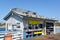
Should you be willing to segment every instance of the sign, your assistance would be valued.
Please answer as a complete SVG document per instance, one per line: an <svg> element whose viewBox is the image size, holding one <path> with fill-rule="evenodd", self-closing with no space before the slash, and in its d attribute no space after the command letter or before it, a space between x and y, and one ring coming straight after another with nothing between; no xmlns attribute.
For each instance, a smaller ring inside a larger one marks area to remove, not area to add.
<svg viewBox="0 0 60 40"><path fill-rule="evenodd" d="M34 32L34 34L42 34L42 32Z"/></svg>
<svg viewBox="0 0 60 40"><path fill-rule="evenodd" d="M36 19L30 19L29 22L29 24L40 24L40 20Z"/></svg>

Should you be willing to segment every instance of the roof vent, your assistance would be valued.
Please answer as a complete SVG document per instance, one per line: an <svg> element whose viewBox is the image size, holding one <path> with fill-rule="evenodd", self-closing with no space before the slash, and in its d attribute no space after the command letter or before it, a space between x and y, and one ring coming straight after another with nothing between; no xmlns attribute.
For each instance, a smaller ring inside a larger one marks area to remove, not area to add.
<svg viewBox="0 0 60 40"><path fill-rule="evenodd" d="M33 12L34 15L37 15L35 14L37 13Z"/></svg>
<svg viewBox="0 0 60 40"><path fill-rule="evenodd" d="M28 12L24 12L27 14L28 14Z"/></svg>

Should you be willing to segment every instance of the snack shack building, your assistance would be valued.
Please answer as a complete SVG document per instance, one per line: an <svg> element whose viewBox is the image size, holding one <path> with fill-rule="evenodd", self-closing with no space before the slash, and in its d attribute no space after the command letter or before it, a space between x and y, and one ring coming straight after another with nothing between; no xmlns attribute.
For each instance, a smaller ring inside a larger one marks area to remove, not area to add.
<svg viewBox="0 0 60 40"><path fill-rule="evenodd" d="M11 11L4 18L5 21L6 21L6 31L12 31L15 32L15 33L20 34L20 37L21 39L25 39L25 38L32 38L37 36L48 35L48 34L54 34L54 26L56 21L57 21L53 19L50 19L43 16L40 16L36 14L36 13L28 10L19 9L19 8L13 8L13 9L11 9ZM17 33L18 31L19 33ZM15 31L16 31L16 32Z"/></svg>

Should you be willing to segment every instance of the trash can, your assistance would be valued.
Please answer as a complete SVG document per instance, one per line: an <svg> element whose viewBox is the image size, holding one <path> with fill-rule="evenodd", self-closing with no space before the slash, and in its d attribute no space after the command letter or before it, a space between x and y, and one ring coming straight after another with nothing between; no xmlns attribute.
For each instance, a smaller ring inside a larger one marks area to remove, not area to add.
<svg viewBox="0 0 60 40"><path fill-rule="evenodd" d="M12 40L12 34L7 34L4 36L4 40Z"/></svg>

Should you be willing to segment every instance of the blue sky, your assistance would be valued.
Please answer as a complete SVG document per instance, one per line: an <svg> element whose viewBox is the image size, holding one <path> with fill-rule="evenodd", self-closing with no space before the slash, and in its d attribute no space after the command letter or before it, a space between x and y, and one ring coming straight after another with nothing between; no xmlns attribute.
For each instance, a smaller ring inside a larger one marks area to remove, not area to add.
<svg viewBox="0 0 60 40"><path fill-rule="evenodd" d="M38 15L41 15L46 16L50 18L53 17L57 17L55 18L60 20L60 0L0 0L0 21L3 21L4 16L6 16L10 10L10 9L15 8L19 8L29 10L36 12L37 12Z"/></svg>

